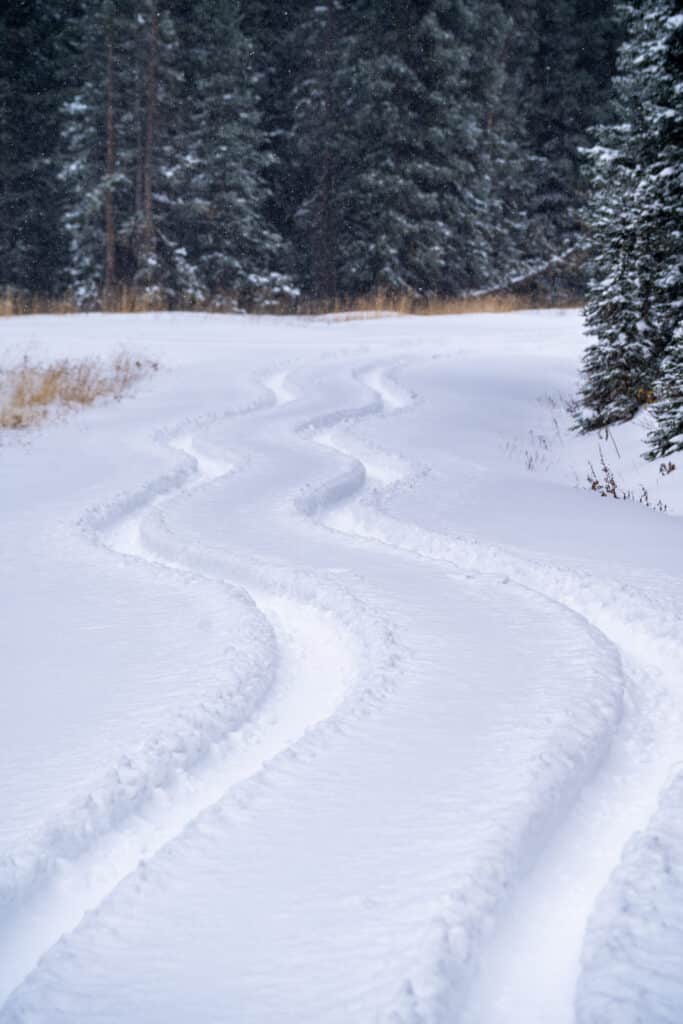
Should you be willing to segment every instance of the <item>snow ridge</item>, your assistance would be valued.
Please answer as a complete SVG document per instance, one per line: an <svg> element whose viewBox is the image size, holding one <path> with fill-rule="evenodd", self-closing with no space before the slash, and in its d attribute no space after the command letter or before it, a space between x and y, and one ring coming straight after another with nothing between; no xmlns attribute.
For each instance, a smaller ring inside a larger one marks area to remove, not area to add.
<svg viewBox="0 0 683 1024"><path fill-rule="evenodd" d="M229 733L240 727L259 705L272 684L277 658L273 629L245 591L226 582L210 580L188 570L181 570L188 586L219 588L224 599L236 608L250 640L240 648L231 642L226 648L226 685L211 700L179 713L175 722L141 749L123 758L89 797L37 837L34 845L11 859L0 862L0 909L21 900L58 868L61 861L75 859L106 833L120 826L128 816L139 814L156 789L170 789L176 780L200 764ZM118 559L131 557L126 551L118 551L112 538L117 529L158 502L204 482L196 458L176 448L172 439L186 431L186 423L157 433L155 440L173 451L175 466L137 491L115 497L108 504L87 510L78 525L89 542L112 551ZM246 414L268 405L274 400L267 391L265 397L224 415ZM216 416L202 417L202 427L216 420ZM159 563L152 568L161 574L170 570Z"/></svg>
<svg viewBox="0 0 683 1024"><path fill-rule="evenodd" d="M211 699L178 714L176 721L138 751L133 752L103 779L100 788L37 838L33 846L7 864L0 865L0 903L13 936L31 930L22 923L51 882L61 884L66 872L70 905L59 925L62 900L47 899L58 907L48 946L59 936L55 928L73 928L79 915L73 893L84 857L84 871L103 858L112 862L109 869L97 868L100 879L90 899L99 902L120 878L136 867L136 845L150 853L177 833L205 806L215 801L226 790L214 781L221 764L234 754L234 738L267 702L277 684L282 655L272 613L294 619L307 607L338 622L340 645L351 651L360 644L359 660L373 667L374 684L354 694L354 712L360 715L388 695L401 648L388 625L333 579L323 580L310 574L246 563L205 546L186 544L168 530L163 507L235 468L222 449L201 433L210 424L236 414L231 412L222 417L212 415L158 434L156 439L175 455L175 468L132 493L86 513L79 524L91 543L109 548L117 557L145 559L153 572L181 574L188 586L220 589L224 600L240 608L239 642L225 646L228 683ZM2 990L8 993L35 962L45 940L41 931L37 939L29 933L22 951L0 975ZM361 482L354 473L321 485L309 507L303 499L300 510L308 515L352 492ZM279 371L262 381L271 398L250 405L241 415L291 401L294 396L285 383L287 371ZM309 701L304 729L318 723L315 701ZM117 848L119 830L125 835L128 848L122 858ZM335 422L349 413L332 414ZM268 751L268 758L279 752L277 748ZM250 759L257 771L261 763Z"/></svg>
<svg viewBox="0 0 683 1024"><path fill-rule="evenodd" d="M678 682L683 675L683 622L674 608L620 581L602 580L587 572L559 566L465 537L436 533L391 514L391 499L396 490L410 486L426 470L404 462L391 487L366 490L357 502L329 514L327 522L332 527L454 566L462 571L498 576L546 597L580 616L593 631L637 664L645 666L646 685L655 693L667 690L677 697ZM597 1024L602 1021L641 1020L643 990L630 989L625 1010L623 989L613 1000L598 991L601 984L608 985L615 964L607 951L623 946L624 890L638 878L648 851L678 832L674 815L680 815L681 791L678 778L662 795L659 811L641 838L636 837L625 851L621 863L589 921L579 992L580 1024ZM427 1007L421 1006L412 979L408 981L387 1021L403 1024L430 1024L459 1018L464 1008L463 994L468 978L464 965L475 959L475 948L463 942L456 915L435 923L431 951L425 950L425 968L432 981L422 981L422 987L431 993ZM533 816L528 825L532 841L522 844L535 855L520 859L513 874L523 878L586 784L597 775L615 736L622 710L595 707L586 720L588 743L585 761L568 765L565 780L551 785L550 814ZM650 1019L671 1024L680 1014L678 924L656 932L654 949L642 937L650 907L643 898L631 912L633 938L622 958L652 963L657 949L667 977L673 994L662 1006L649 1005ZM414 396L392 380L388 387L380 368L364 378L388 409L408 409ZM671 772L670 750L683 736L683 718L678 698L670 718L658 773L660 787ZM665 880L673 869L664 853L658 859L655 885L680 897L683 887L679 878L666 889ZM338 449L352 458L355 450L362 459L363 442L345 432ZM504 897L511 875L502 870L497 895L491 898L491 910ZM481 925L476 945L481 953L488 926ZM632 673L623 680L627 691L634 685ZM599 735L591 734L596 720L603 724ZM327 434L326 443L337 447L335 436Z"/></svg>
<svg viewBox="0 0 683 1024"><path fill-rule="evenodd" d="M577 1024L678 1024L683 1006L683 876L683 771L679 771L662 796L657 811L644 831L634 836L626 846L620 863L599 900L588 931L577 995ZM657 975L658 985L652 986L653 974Z"/></svg>
<svg viewBox="0 0 683 1024"><path fill-rule="evenodd" d="M237 624L238 643L225 638L225 684L193 706L179 710L157 735L122 758L85 800L76 802L16 855L0 860L0 908L3 926L0 930L0 951L5 948L5 933L16 948L3 954L0 972L0 997L15 985L37 956L36 944L58 937L60 927L71 927L77 922L79 901L99 900L121 875L134 868L143 850L151 851L180 827L184 805L193 816L201 802L196 789L202 772L218 765L232 752L232 738L263 704L274 685L279 659L277 640L271 624L245 590L182 568L170 568L157 562L149 567L156 573L180 572L187 587L198 591L217 590L219 600L231 610L233 627ZM196 457L175 449L170 439L182 432L183 426L171 431L159 432L156 439L176 452L175 468L133 493L117 497L106 505L89 510L78 524L90 543L109 549L117 558L144 557L144 553L120 546L116 535L130 523L142 519L148 509L204 482ZM55 923L35 930L25 921L36 913L35 904L42 899L55 908ZM79 872L83 875L82 892L74 899ZM92 885L88 880L98 862L110 864L108 868L97 867ZM251 412L265 403L261 400L246 409ZM214 416L204 418L204 424L214 421Z"/></svg>

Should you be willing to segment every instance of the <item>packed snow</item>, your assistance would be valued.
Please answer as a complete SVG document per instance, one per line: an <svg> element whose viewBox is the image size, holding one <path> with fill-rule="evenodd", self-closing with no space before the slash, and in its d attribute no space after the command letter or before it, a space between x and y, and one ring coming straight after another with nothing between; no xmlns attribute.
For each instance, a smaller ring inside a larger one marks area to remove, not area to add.
<svg viewBox="0 0 683 1024"><path fill-rule="evenodd" d="M4 609L0 627L5 672L0 694L0 1023L140 1022L468 1024L675 1024L683 1019L683 529L683 468L641 459L648 414L599 436L573 432L571 407L585 337L577 310L448 317L280 318L179 314L17 318L0 321L0 367L32 359L137 353L161 365L122 399L54 416L37 429L1 432Z"/></svg>

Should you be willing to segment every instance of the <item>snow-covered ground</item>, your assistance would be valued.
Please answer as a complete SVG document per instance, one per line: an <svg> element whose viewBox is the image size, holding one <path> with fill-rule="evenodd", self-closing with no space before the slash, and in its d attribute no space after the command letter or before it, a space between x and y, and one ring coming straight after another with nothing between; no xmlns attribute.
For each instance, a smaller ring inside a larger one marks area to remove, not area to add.
<svg viewBox="0 0 683 1024"><path fill-rule="evenodd" d="M578 312L551 311L488 316L283 319L189 315L34 317L0 321L0 362L129 351L160 360L161 368L120 402L107 402L27 432L1 434L3 608L0 624L0 1023L353 1024L570 1024L681 1024L683 1009L683 463L665 474L640 458L646 416L603 437L575 435L568 410L584 340ZM599 494L609 476L625 500Z"/></svg>

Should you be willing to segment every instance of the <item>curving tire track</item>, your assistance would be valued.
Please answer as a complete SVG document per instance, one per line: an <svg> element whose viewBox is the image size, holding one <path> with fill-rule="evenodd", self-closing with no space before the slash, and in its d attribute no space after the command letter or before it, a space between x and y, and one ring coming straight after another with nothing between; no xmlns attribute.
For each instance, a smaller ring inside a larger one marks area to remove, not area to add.
<svg viewBox="0 0 683 1024"><path fill-rule="evenodd" d="M357 643L358 615L350 612L345 623L338 610L355 599L345 588L326 580L323 587L307 573L265 572L261 565L247 569L227 553L178 539L164 515L175 499L225 476L232 467L213 451L209 454L193 435L184 435L173 442L184 457L183 465L193 469L176 492L152 501L128 517L113 534L113 544L121 555L143 557L168 571L191 572L213 583L231 579L245 589L273 632L280 658L286 649L299 649L295 667L296 682L287 689L297 708L280 707L270 719L276 727L268 742L268 726L254 728L244 742L250 749L241 769L219 770L212 789L201 780L201 799L195 795L191 811L181 811L183 824L178 827L178 804L174 810L175 824L150 852L158 849L204 808L212 804L230 787L256 773L266 761L295 742L309 726L326 718L344 699L361 658L371 653L383 628L380 620L368 624L367 634L351 661L343 657L345 646ZM335 451L347 461L344 471L322 485L299 494L294 507L326 527L368 544L401 551L408 558L426 559L467 574L515 580L515 584L557 604L563 615L580 615L595 633L596 624L578 607L563 598L569 577L554 569L562 582L562 589L534 574L525 561L512 559L505 552L473 551L465 542L428 532L416 525L393 519L382 499L422 470L413 471L403 459L359 442L340 426L378 414L390 414L409 409L413 399L385 377L385 366L358 371L358 378L374 396L361 406L322 414L297 425L300 435ZM389 1012L392 1020L452 1020L460 1012L467 979L463 979L462 953L452 935L461 924L457 899L436 924L435 936ZM530 833L520 841L531 853L512 874L519 886L519 872L544 860L544 849L572 809L582 789L599 777L604 757L613 758L608 748L616 721L614 712L606 713L592 750L581 764L566 764L564 777L558 781L553 811L529 823ZM313 634L321 645L313 661L329 656L329 678L340 672L345 681L333 687L330 703L311 714L312 704L320 695L317 687L300 687L302 655ZM493 884L477 914L505 920L504 908L506 884ZM486 968L496 957L484 944L485 929L467 951L468 974L480 956ZM421 996L421 976L441 972L437 1001ZM269 383L279 405L291 400L283 372ZM392 645L387 638L382 656L373 654L378 665ZM598 641L611 648L603 629ZM330 632L330 612L339 619ZM97 902L113 888L110 883ZM473 1005L481 998L475 988ZM479 1016L477 1022L496 1018Z"/></svg>
<svg viewBox="0 0 683 1024"><path fill-rule="evenodd" d="M152 482L143 492L120 500L104 512L86 515L83 525L93 541L110 549L118 558L143 560L158 571L178 574L208 586L221 586L227 597L251 607L260 617L267 648L265 657L245 657L235 648L230 662L239 684L216 694L212 702L182 713L174 734L157 736L140 752L117 767L110 780L104 780L97 797L73 808L69 820L49 827L20 865L9 865L0 894L3 917L0 932L0 1001L8 996L60 936L74 928L85 913L98 905L140 862L151 857L230 788L256 774L268 761L297 741L310 726L326 718L343 699L356 676L357 642L343 622L332 623L327 612L287 583L274 589L265 577L258 587L237 561L201 570L202 553L170 542L165 553L145 543L144 521L150 514L235 471L235 464L196 442L194 432L181 429L169 433L164 442L179 455L176 471ZM287 371L278 371L263 381L275 407L292 401L295 396L286 386ZM272 403L262 403L242 414L257 412ZM325 687L317 686L320 669L324 671Z"/></svg>
<svg viewBox="0 0 683 1024"><path fill-rule="evenodd" d="M620 945L617 932L623 925L624 888L635 884L624 871L615 875L613 905L613 931L602 921L593 926L592 914L626 848L626 860L646 856L647 831L643 843L629 839L647 826L659 803L675 814L679 804L667 794L680 786L680 752L683 747L683 709L678 684L683 675L683 627L675 611L664 610L633 589L474 542L430 531L392 515L385 501L392 488L410 485L425 472L399 457L365 443L347 431L328 431L317 436L319 442L365 465L371 486L363 499L327 511L321 518L329 527L473 573L498 573L576 613L618 648L625 667L626 697L624 718L603 761L559 821L525 876L521 878L481 954L482 967L461 1018L469 1024L506 1024L512 1019L559 1024L573 1022L575 992L580 984L582 1022L601 1021L612 1005L600 989L599 972L605 949ZM409 409L415 398L377 367L362 376L389 415ZM665 825L661 809L656 820L660 834L676 827ZM677 956L673 955L670 985L676 989ZM648 959L635 942L632 960ZM585 965L588 982L583 981L582 954L588 941ZM586 992L596 989L595 1010ZM676 943L677 929L672 925L672 943Z"/></svg>

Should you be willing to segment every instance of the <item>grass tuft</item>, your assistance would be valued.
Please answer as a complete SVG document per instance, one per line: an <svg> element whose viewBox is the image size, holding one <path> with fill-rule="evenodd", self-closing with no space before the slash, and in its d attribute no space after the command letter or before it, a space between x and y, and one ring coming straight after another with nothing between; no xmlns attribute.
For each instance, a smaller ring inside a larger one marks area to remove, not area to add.
<svg viewBox="0 0 683 1024"><path fill-rule="evenodd" d="M18 365L0 371L0 429L24 429L38 424L51 414L64 412L74 408L91 405L98 399L108 397L119 399L133 384L146 375L158 369L158 364L150 360L137 358L126 353L121 353L108 363L94 358L76 361L65 359L46 364L36 363L26 358Z"/></svg>

